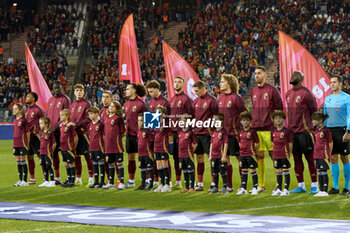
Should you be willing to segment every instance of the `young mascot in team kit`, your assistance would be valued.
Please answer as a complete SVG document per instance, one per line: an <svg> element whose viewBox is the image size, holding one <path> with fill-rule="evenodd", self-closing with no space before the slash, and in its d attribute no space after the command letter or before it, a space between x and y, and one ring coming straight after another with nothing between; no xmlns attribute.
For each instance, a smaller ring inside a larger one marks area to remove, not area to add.
<svg viewBox="0 0 350 233"><path fill-rule="evenodd" d="M91 121L88 128L89 142L89 151L91 158L93 162L94 178L94 183L89 188L100 188L104 185L105 175L105 168L104 139L104 124L98 119L99 115L99 109L93 106L87 110L89 117ZM101 180L98 178L101 177Z"/></svg>
<svg viewBox="0 0 350 233"><path fill-rule="evenodd" d="M315 128L313 135L315 143L315 147L313 156L315 161L317 172L318 170L319 190L320 190L315 196L317 197L328 196L328 171L330 167L329 161L333 147L333 142L331 133L328 128L324 126L324 122L327 116L321 112L314 112L311 117L312 119L312 123Z"/></svg>
<svg viewBox="0 0 350 233"><path fill-rule="evenodd" d="M138 151L139 167L141 171L141 185L136 189L134 190L145 190L150 191L154 190L153 184L154 178L153 168L154 164L154 158L151 146L151 142L153 137L152 132L151 130L143 128L143 113L140 113L138 117L138 128L137 137ZM149 186L150 187L146 188L146 179L147 171L149 174Z"/></svg>
<svg viewBox="0 0 350 233"><path fill-rule="evenodd" d="M272 118L275 128L271 133L271 140L273 143L273 152L274 168L276 169L277 181L277 189L273 191L272 195L283 195L281 196L289 195L290 175L289 170L291 166L289 161L291 154L293 145L292 142L292 136L290 131L283 126L284 122L286 118L286 114L281 110L275 110L273 113ZM283 176L284 174L285 182L284 189L282 188L283 180Z"/></svg>
<svg viewBox="0 0 350 233"><path fill-rule="evenodd" d="M185 182L185 189L181 190L180 193L194 193L195 191L194 187L195 183L195 179L194 168L195 168L194 161L194 151L197 146L197 141L194 132L190 129L186 123L190 119L186 114L180 117L179 125L184 125L178 131L177 136L177 140L179 144L179 167L183 170Z"/></svg>
<svg viewBox="0 0 350 233"><path fill-rule="evenodd" d="M224 114L218 113L214 115L215 121L221 122L212 133L210 149L209 158L209 162L211 166L212 170L212 174L215 185L216 186L211 189L211 193L218 193L219 173L220 172L222 179L223 183L223 187L220 192L224 194L228 194L227 187L227 162L228 140L228 135L224 128Z"/></svg>
<svg viewBox="0 0 350 233"><path fill-rule="evenodd" d="M238 195L247 194L247 190L248 170L249 168L252 178L253 184L253 188L251 192L252 195L257 195L258 193L257 189L258 183L258 175L255 169L258 167L256 155L257 151L259 147L259 139L256 131L250 127L251 119L252 121L252 116L250 112L244 111L239 116L240 122L243 128L239 134L238 138L240 149L240 166L242 170L242 181L241 188L237 192Z"/></svg>
<svg viewBox="0 0 350 233"><path fill-rule="evenodd" d="M27 178L28 174L28 168L26 162L26 157L29 145L30 132L27 132L26 127L26 121L24 115L24 110L22 105L17 103L13 106L12 110L15 117L13 121L13 154L16 158L19 178L19 181L14 185L15 187L24 186L28 186Z"/></svg>
<svg viewBox="0 0 350 233"><path fill-rule="evenodd" d="M117 165L119 178L120 180L118 187L119 191L125 189L124 179L124 175L123 156L124 148L122 143L122 139L125 131L124 121L122 115L123 114L121 104L116 101L109 105L108 113L108 117L104 117L104 123L105 145L105 153L107 157L107 161L109 165L109 183L103 186L104 189L115 189L114 179L115 175L115 162Z"/></svg>
<svg viewBox="0 0 350 233"><path fill-rule="evenodd" d="M41 166L42 166L44 173L44 177L45 179L43 183L38 186L41 187L55 187L56 183L54 179L54 172L52 168L53 153L56 147L56 142L54 134L50 130L51 125L50 120L48 117L42 117L39 121L39 125L41 130L40 151Z"/></svg>
<svg viewBox="0 0 350 233"><path fill-rule="evenodd" d="M76 173L75 160L75 149L78 142L78 137L74 126L68 126L69 124L70 111L68 109L64 109L60 111L60 120L61 122L59 126L60 128L60 133L61 153L63 158L63 162L65 162L66 169L67 173L67 181L63 184L60 186L65 187L75 187L75 177Z"/></svg>

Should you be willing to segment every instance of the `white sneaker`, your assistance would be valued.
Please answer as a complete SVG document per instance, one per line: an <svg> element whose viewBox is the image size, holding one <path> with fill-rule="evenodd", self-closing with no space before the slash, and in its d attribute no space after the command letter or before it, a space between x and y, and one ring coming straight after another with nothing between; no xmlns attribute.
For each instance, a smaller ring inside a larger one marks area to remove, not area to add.
<svg viewBox="0 0 350 233"><path fill-rule="evenodd" d="M102 188L103 189L115 189L116 188L114 184L112 184L108 183L107 185L103 185Z"/></svg>
<svg viewBox="0 0 350 233"><path fill-rule="evenodd" d="M16 181L18 182L14 184L15 187L19 187L22 182L20 179L19 181Z"/></svg>
<svg viewBox="0 0 350 233"><path fill-rule="evenodd" d="M56 181L52 181L48 182L49 183L45 186L48 187L55 187L56 185Z"/></svg>
<svg viewBox="0 0 350 233"><path fill-rule="evenodd" d="M278 190L278 185L276 185L276 186L272 192L271 191L272 194Z"/></svg>
<svg viewBox="0 0 350 233"><path fill-rule="evenodd" d="M164 188L163 187L160 183L160 185L158 185L156 189L155 188L154 192L162 192L160 191Z"/></svg>
<svg viewBox="0 0 350 233"><path fill-rule="evenodd" d="M171 192L171 189L169 185L165 184L161 190L161 192Z"/></svg>
<svg viewBox="0 0 350 233"><path fill-rule="evenodd" d="M313 196L318 197L324 197L328 196L328 193L323 191L319 191L318 193Z"/></svg>
<svg viewBox="0 0 350 233"><path fill-rule="evenodd" d="M247 194L247 191L243 188L239 188L236 194L239 195ZM253 193L253 190L252 191Z"/></svg>
<svg viewBox="0 0 350 233"><path fill-rule="evenodd" d="M24 186L28 186L29 185L28 182L22 181L19 186L22 186L20 187Z"/></svg>
<svg viewBox="0 0 350 233"><path fill-rule="evenodd" d="M282 193L279 195L284 196L288 196L289 195L289 191L286 189L284 189Z"/></svg>
<svg viewBox="0 0 350 233"><path fill-rule="evenodd" d="M42 184L39 185L39 187L46 187L49 183L49 182L45 180Z"/></svg>
<svg viewBox="0 0 350 233"><path fill-rule="evenodd" d="M123 183L119 183L118 188L118 190L125 190L125 184Z"/></svg>
<svg viewBox="0 0 350 233"><path fill-rule="evenodd" d="M272 196L281 195L282 193L283 192L279 189L278 189L272 193Z"/></svg>
<svg viewBox="0 0 350 233"><path fill-rule="evenodd" d="M135 187L135 183L134 182L130 182L130 180L125 186L125 188L134 188Z"/></svg>
<svg viewBox="0 0 350 233"><path fill-rule="evenodd" d="M253 188L251 194L252 195L258 195L258 190L255 188Z"/></svg>

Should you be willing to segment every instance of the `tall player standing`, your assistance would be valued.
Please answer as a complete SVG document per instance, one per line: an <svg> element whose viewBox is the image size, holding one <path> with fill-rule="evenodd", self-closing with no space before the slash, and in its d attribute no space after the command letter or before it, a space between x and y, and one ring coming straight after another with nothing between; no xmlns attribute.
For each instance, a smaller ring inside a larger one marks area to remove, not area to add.
<svg viewBox="0 0 350 233"><path fill-rule="evenodd" d="M49 117L51 124L52 129L50 131L54 133L56 142L56 147L53 154L53 163L55 175L55 180L57 184L61 184L60 172L59 167L60 169L60 161L58 153L60 149L60 132L59 128L60 118L60 111L64 109L69 109L71 102L71 101L68 96L66 96L63 92L63 87L61 82L57 80L53 82L52 92L53 96L48 100L48 108L46 114L47 117Z"/></svg>
<svg viewBox="0 0 350 233"><path fill-rule="evenodd" d="M93 163L91 159L89 154L89 150L88 127L90 123L89 114L88 116L87 110L91 107L91 103L84 98L85 91L84 90L84 86L81 84L77 84L73 86L74 90L76 101L71 104L70 109L70 122L68 126L72 125L75 127L78 137L78 143L76 149L75 163L77 175L76 173L76 185L82 185L81 177L82 171L81 156L84 156L87 164L89 174L89 178L87 186L88 187L93 184Z"/></svg>
<svg viewBox="0 0 350 233"><path fill-rule="evenodd" d="M192 116L192 100L185 94L183 89L185 84L184 78L178 76L174 80L174 85L175 95L169 100L170 106L170 115L172 116L171 120L174 122L178 121L180 115L188 114L188 115ZM174 127L173 124L171 128L173 135L173 151L172 151L174 162L174 166L176 174L176 183L172 189L181 189L181 170L179 167L179 156L177 139L178 137L177 131L180 130L178 126Z"/></svg>
<svg viewBox="0 0 350 233"><path fill-rule="evenodd" d="M194 117L196 121L201 121L203 122L209 119L212 119L214 115L218 112L218 104L216 98L207 93L205 83L202 81L198 81L193 85L193 89L197 96L197 97L193 102ZM211 136L213 129L209 128L201 127L203 128L194 128L194 132L196 136L197 144L198 144L195 152L197 155L197 168L198 184L195 189L197 191L204 191L203 184L203 178L205 165L204 161L204 154L209 155Z"/></svg>
<svg viewBox="0 0 350 233"><path fill-rule="evenodd" d="M130 188L135 187L135 179L136 165L135 158L138 151L137 139L138 123L137 125L138 119L138 115L149 109L143 100L138 97L146 97L146 88L141 84L132 83L127 85L126 90L126 96L129 100L124 104L124 109L126 121L126 151L128 154L128 166L129 180L125 187Z"/></svg>
<svg viewBox="0 0 350 233"><path fill-rule="evenodd" d="M220 84L220 89L223 93L218 99L219 107L218 112L224 115L224 127L228 136L228 140L227 163L228 166L227 171L227 192L233 192L232 180L232 176L233 170L231 161L229 156L235 156L239 164L239 146L237 138L240 130L242 129L239 118L239 113L246 111L245 103L242 97L238 95L239 88L237 79L234 75L230 74L222 74ZM241 175L241 170L239 167L239 172Z"/></svg>
<svg viewBox="0 0 350 233"><path fill-rule="evenodd" d="M311 129L313 128L311 116L317 109L317 104L315 98L309 89L308 89L302 85L304 78L303 72L298 71L294 71L291 76L290 83L294 86L286 92L286 96L288 117L288 129L292 132L293 144L294 169L298 183L298 187L289 193L305 193L306 191L303 174L304 168L302 157L303 153L308 164L311 180L312 181L310 194L315 194L318 192L317 173L314 162L313 155L314 145L311 133Z"/></svg>
<svg viewBox="0 0 350 233"><path fill-rule="evenodd" d="M40 155L39 151L40 149L40 136L39 134L40 130L39 123L39 119L44 116L44 114L42 110L36 103L38 99L38 97L37 93L33 92L29 92L26 96L26 101L27 107L25 111L25 116L27 124L27 126L26 130L30 133L29 148L27 156L29 173L30 175L29 184L34 184L36 183L35 176L35 165L34 154Z"/></svg>
<svg viewBox="0 0 350 233"><path fill-rule="evenodd" d="M257 151L258 173L259 179L258 192L266 191L265 184L265 155L267 151L272 159L273 148L273 144L271 140L271 132L274 128L272 120L272 115L275 110L283 110L283 106L281 97L279 92L276 87L271 85L266 82L267 74L265 67L260 66L255 69L255 78L257 85L252 89L250 94L252 102L252 128L256 130L259 137L260 144L258 152Z"/></svg>

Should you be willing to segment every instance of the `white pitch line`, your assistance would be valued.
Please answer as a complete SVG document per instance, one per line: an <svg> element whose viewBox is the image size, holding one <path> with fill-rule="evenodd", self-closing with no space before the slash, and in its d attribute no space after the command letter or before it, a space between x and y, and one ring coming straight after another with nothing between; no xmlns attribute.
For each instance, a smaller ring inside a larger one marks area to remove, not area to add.
<svg viewBox="0 0 350 233"><path fill-rule="evenodd" d="M279 208L288 207L301 206L310 205L327 203L336 202L348 201L350 204L350 200L348 199L340 199L336 200L321 201L313 202L305 202L293 204L278 205L268 206L256 208L242 209L232 210L228 210L217 212L215 213L221 213L238 212L242 212L247 211L245 212L253 211L269 209Z"/></svg>
<svg viewBox="0 0 350 233"><path fill-rule="evenodd" d="M36 228L28 230L24 230L12 231L8 231L3 233L9 233L30 232L36 231L39 232L49 230L57 230L62 229L73 228L82 227L79 225L75 225L77 226L66 226L51 228Z"/></svg>

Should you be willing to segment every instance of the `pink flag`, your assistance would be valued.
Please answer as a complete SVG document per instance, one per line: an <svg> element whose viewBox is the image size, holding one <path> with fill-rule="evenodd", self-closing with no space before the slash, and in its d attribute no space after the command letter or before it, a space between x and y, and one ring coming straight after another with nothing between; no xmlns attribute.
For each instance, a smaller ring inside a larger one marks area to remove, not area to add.
<svg viewBox="0 0 350 233"><path fill-rule="evenodd" d="M184 91L191 99L195 99L196 96L193 90L193 84L199 80L198 76L190 65L182 58L180 54L179 54L164 41L163 42L163 56L164 56L166 76L167 84L168 99L175 95L175 91L173 86L175 77L179 76L184 78L185 82Z"/></svg>
<svg viewBox="0 0 350 233"><path fill-rule="evenodd" d="M46 82L43 77L25 41L25 54L29 79L30 83L31 91L36 93L38 94L38 98L37 105L42 108L44 112L45 112L48 106L48 101L51 96L52 98L52 95L48 87Z"/></svg>
<svg viewBox="0 0 350 233"><path fill-rule="evenodd" d="M286 104L285 93L292 87L289 83L290 78L293 72L297 70L302 72L304 75L304 80L303 85L312 91L316 99L318 106L320 106L324 103L325 97L331 94L332 92L330 88L330 80L326 72L310 52L309 52L301 45L296 41L284 33L279 30L279 54L280 76L281 93L283 102L286 108Z"/></svg>
<svg viewBox="0 0 350 233"><path fill-rule="evenodd" d="M143 83L141 75L138 52L137 48L135 30L134 32L133 14L129 15L124 24L121 32L119 46L119 80L130 80L130 83Z"/></svg>

